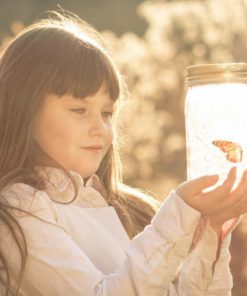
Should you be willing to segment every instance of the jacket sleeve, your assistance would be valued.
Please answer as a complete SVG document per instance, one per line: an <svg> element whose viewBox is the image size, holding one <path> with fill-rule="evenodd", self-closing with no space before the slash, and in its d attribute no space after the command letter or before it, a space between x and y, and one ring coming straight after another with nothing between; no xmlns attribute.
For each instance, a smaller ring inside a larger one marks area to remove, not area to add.
<svg viewBox="0 0 247 296"><path fill-rule="evenodd" d="M150 224L130 242L126 250L126 259L114 273L106 275L96 268L86 255L79 247L62 226L57 223L56 213L48 196L45 192L37 191L34 198L22 197L22 207L34 213L38 218L28 215L18 215L18 221L24 231L28 244L28 257L26 269L20 291L24 295L37 295L56 296L60 295L85 296L137 296L163 296L169 293L171 283L175 278L182 262L188 255L194 232L200 217L200 213L190 207L178 196L172 192L164 202ZM8 233L2 236L1 251L7 255L12 275L12 279L16 279L17 265L19 261L18 253ZM23 191L28 195L28 187ZM180 295L193 295L186 293Z"/></svg>
<svg viewBox="0 0 247 296"><path fill-rule="evenodd" d="M218 239L216 234L208 222L202 237L197 246L186 259L181 268L177 282L173 285L175 286L171 288L172 292L168 295L175 296L187 295L194 296L200 295L211 296L230 296L232 287L233 285L232 278L229 266L230 259L229 246L231 238L231 234L228 234L221 246L220 255L214 267L214 272L213 269L213 265L216 259L216 255L218 244Z"/></svg>

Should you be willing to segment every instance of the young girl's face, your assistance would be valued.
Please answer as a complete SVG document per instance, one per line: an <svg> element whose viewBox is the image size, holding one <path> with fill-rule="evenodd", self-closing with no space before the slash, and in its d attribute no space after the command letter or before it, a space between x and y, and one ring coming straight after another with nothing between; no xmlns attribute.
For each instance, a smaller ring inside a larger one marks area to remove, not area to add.
<svg viewBox="0 0 247 296"><path fill-rule="evenodd" d="M79 173L83 178L87 178L96 172L103 158L111 145L113 138L113 134L111 120L111 116L113 112L113 102L108 94L102 86L101 88L95 95L86 97L82 100L69 95L65 95L61 97L51 94L46 97L40 110L36 116L33 123L33 129L34 137L40 149L35 154L35 158L38 165L55 166L55 161L67 169Z"/></svg>

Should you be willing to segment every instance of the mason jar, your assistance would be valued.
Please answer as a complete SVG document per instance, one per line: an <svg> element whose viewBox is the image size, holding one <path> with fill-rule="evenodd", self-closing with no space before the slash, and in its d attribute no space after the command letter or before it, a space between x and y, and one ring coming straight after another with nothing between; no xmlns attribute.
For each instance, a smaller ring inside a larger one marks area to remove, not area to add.
<svg viewBox="0 0 247 296"><path fill-rule="evenodd" d="M212 174L219 174L220 180L224 180L231 166L237 166L238 170L238 179L247 167L247 159L246 155L247 147L247 63L225 63L221 64L213 64L199 65L187 67L185 106L186 144L187 152L187 175L189 180L203 175Z"/></svg>

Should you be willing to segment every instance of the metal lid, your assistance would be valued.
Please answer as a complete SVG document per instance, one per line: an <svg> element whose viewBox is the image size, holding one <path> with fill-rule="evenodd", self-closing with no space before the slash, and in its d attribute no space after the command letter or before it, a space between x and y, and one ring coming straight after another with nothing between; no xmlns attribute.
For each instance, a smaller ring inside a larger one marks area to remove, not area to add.
<svg viewBox="0 0 247 296"><path fill-rule="evenodd" d="M247 63L221 63L217 64L206 64L190 66L186 68L187 73L186 80L188 86L217 83L232 82L238 82L247 83Z"/></svg>

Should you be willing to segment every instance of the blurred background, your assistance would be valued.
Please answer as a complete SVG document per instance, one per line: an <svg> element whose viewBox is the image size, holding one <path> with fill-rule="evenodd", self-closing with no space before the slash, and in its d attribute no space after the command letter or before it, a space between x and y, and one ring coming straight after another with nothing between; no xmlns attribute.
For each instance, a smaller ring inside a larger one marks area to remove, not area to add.
<svg viewBox="0 0 247 296"><path fill-rule="evenodd" d="M31 0L0 0L0 45L10 39L18 33L24 26L29 24L44 11L58 8L57 4L75 13L92 25L104 35L108 42L116 62L125 78L129 88L129 111L123 113L123 125L128 134L123 136L125 143L122 148L122 154L126 183L136 187L146 188L156 194L160 199L164 199L167 193L186 178L186 160L184 118L185 66L204 63L235 62L247 62L247 0L195 0L175 1L156 0L151 1L129 0ZM234 283L233 296L247 296L247 242L246 238L247 224L245 217L235 231L231 245L232 258L231 267L234 277Z"/></svg>

